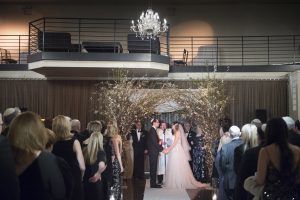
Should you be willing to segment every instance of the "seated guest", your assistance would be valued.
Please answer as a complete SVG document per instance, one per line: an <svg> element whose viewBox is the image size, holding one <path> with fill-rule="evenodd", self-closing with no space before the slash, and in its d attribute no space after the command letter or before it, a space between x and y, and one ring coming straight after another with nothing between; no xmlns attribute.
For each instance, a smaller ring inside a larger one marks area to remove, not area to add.
<svg viewBox="0 0 300 200"><path fill-rule="evenodd" d="M287 124L285 122L282 118L275 118L270 120L267 124L266 135L267 137L266 142L266 146L261 149L259 153L257 173L255 177L256 184L263 186L262 199L268 199L272 200L283 199L300 199L299 192L297 186L300 182L300 148L291 144L289 144L287 140L288 134Z"/></svg>
<svg viewBox="0 0 300 200"><path fill-rule="evenodd" d="M300 133L298 128L300 128L300 124L298 119L296 122L290 117L286 116L287 117L283 117L283 119L286 123L288 128L289 133L288 138L288 142L297 146L300 147ZM296 125L297 123L297 127Z"/></svg>
<svg viewBox="0 0 300 200"><path fill-rule="evenodd" d="M230 136L233 139L229 143L222 146L221 151L220 165L224 179L223 185L225 193L227 199L232 200L234 195L234 190L236 178L236 174L234 170L234 149L243 143L242 139L240 139L240 133L241 135L240 129L236 126L231 126L229 130Z"/></svg>
<svg viewBox="0 0 300 200"><path fill-rule="evenodd" d="M10 124L16 116L18 116L21 112L19 108L17 107L13 108L10 108L6 109L4 113L3 114L4 129L1 134L5 136L7 136L8 132L9 132L9 128Z"/></svg>
<svg viewBox="0 0 300 200"><path fill-rule="evenodd" d="M20 191L18 181L15 170L15 165L13 157L11 150L11 147L7 138L1 135L0 136L0 187L0 193L1 199L14 200L19 200L20 198ZM0 120L1 122L1 117Z"/></svg>
<svg viewBox="0 0 300 200"><path fill-rule="evenodd" d="M105 170L106 166L106 156L104 151L103 150L103 137L101 133L99 132L94 132L90 137L89 143L88 144L86 148L83 149L84 157L86 165L86 168L84 177L83 181L84 187L84 192L85 200L104 200L102 181L101 176L102 178L102 172Z"/></svg>
<svg viewBox="0 0 300 200"><path fill-rule="evenodd" d="M45 128L37 114L30 112L25 112L16 117L13 121L10 126L8 137L11 144L15 160L16 172L19 178L20 188L20 200L42 200L65 199L65 189L63 177L59 169L55 156L48 152L44 151L47 140L47 136Z"/></svg>
<svg viewBox="0 0 300 200"><path fill-rule="evenodd" d="M235 191L235 200L248 200L253 199L253 195L252 195L245 190L243 186L244 184L245 179L249 177L254 175L257 170L258 157L260 149L261 149L264 144L265 140L265 134L260 127L257 131L259 145L253 148L246 150L243 156L240 164L239 167L237 175Z"/></svg>
<svg viewBox="0 0 300 200"><path fill-rule="evenodd" d="M74 200L76 199L81 200L83 199L83 191L81 183L85 168L85 165L80 144L78 140L74 138L70 131L71 131L71 125L69 120L65 116L59 115L53 119L52 129L55 134L57 142L54 144L52 152L56 155L64 159L68 163L71 168L74 181L74 190L72 198Z"/></svg>
<svg viewBox="0 0 300 200"><path fill-rule="evenodd" d="M238 172L239 166L240 164L244 153L247 149L252 148L258 146L257 131L257 127L253 124L247 124L242 127L241 136L242 141L243 139L243 144L242 144L235 149L234 154L234 169L237 174Z"/></svg>

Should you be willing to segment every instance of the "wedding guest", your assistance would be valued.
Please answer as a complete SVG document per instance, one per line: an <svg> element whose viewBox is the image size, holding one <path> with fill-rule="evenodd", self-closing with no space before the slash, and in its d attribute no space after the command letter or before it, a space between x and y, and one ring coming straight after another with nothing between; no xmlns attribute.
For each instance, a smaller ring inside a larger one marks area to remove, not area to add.
<svg viewBox="0 0 300 200"><path fill-rule="evenodd" d="M288 138L289 143L293 144L299 147L300 147L300 130L299 132L300 124L298 119L296 122L290 117L283 117L283 119L286 123L288 128L289 133Z"/></svg>
<svg viewBox="0 0 300 200"><path fill-rule="evenodd" d="M72 174L72 170L68 163L62 158L57 156L56 157L58 166L62 174L66 191L66 199L68 200L72 200L72 196L74 188L74 183L75 181ZM46 149L45 150L49 152L52 152L53 148L53 144L54 145L56 141L56 137L54 132L51 130L47 128L46 127L46 132L48 137L48 141L46 145Z"/></svg>
<svg viewBox="0 0 300 200"><path fill-rule="evenodd" d="M85 165L81 147L79 142L71 133L71 126L70 122L66 117L62 115L57 115L53 120L52 128L54 133L55 133L57 142L54 144L52 152L56 155L64 159L68 163L71 168L74 180L74 191L72 196L72 200L83 200L83 190L81 182L85 169Z"/></svg>
<svg viewBox="0 0 300 200"><path fill-rule="evenodd" d="M126 163L125 166L124 170L123 179L132 179L133 175L133 165L134 157L132 137L130 133L126 135L126 140L124 142L124 159Z"/></svg>
<svg viewBox="0 0 300 200"><path fill-rule="evenodd" d="M38 115L32 112L26 112L17 116L11 123L8 136L14 154L16 169L16 173L19 177L20 189L20 199L25 200L58 199L56 200L65 199L65 188L63 178L56 161L56 157L51 153L44 151L47 140L46 130Z"/></svg>
<svg viewBox="0 0 300 200"><path fill-rule="evenodd" d="M102 174L106 167L106 157L105 153L103 149L103 137L101 133L99 132L95 132L91 134L89 143L83 152L85 160L86 166L85 174L83 179L84 189L85 200L104 200L103 190L102 179L101 181Z"/></svg>
<svg viewBox="0 0 300 200"><path fill-rule="evenodd" d="M0 193L1 199L14 200L19 200L20 198L20 191L18 182L18 178L16 174L14 161L13 156L11 151L11 147L7 138L1 135L0 136L0 187ZM1 120L1 115L0 117L0 122Z"/></svg>
<svg viewBox="0 0 300 200"><path fill-rule="evenodd" d="M132 144L134 152L134 158L133 177L136 179L144 179L144 166L145 154L147 153L146 140L146 135L147 135L146 131L142 129L142 125L140 121L136 121L135 124L135 130L134 128L131 132Z"/></svg>
<svg viewBox="0 0 300 200"><path fill-rule="evenodd" d="M112 159L111 157L112 165L112 183L111 185L112 189L111 193L114 197L115 200L120 200L122 191L121 188L121 173L124 171L121 158L122 144L122 140L120 135L119 134L119 130L117 126L117 122L113 120L112 120L108 122L107 127L107 136L111 138L111 142L110 144L112 148Z"/></svg>
<svg viewBox="0 0 300 200"><path fill-rule="evenodd" d="M152 127L150 129L147 138L147 148L149 152L149 156L150 172L150 187L153 188L161 188L161 186L157 184L156 180L157 178L157 167L159 151L160 153L163 149L161 145L160 143L159 145L159 139L156 130L159 126L159 120L157 119L152 119L151 122Z"/></svg>
<svg viewBox="0 0 300 200"><path fill-rule="evenodd" d="M167 123L163 121L160 122L160 127L157 129L157 133L158 137L162 144L162 147L165 149L170 146L173 142L174 138L173 140L172 130L171 129L167 129ZM162 185L163 184L164 176L166 173L166 169L168 157L168 155L161 152L159 154L157 172L158 184Z"/></svg>
<svg viewBox="0 0 300 200"><path fill-rule="evenodd" d="M273 200L280 199L299 199L299 189L296 185L300 183L300 148L288 143L287 139L288 135L288 130L287 125L282 118L273 118L267 122L267 127L266 131L267 137L266 142L266 146L261 149L259 153L257 173L255 177L256 184L263 186L262 195L262 199L269 199Z"/></svg>
<svg viewBox="0 0 300 200"><path fill-rule="evenodd" d="M196 136L196 134L192 129L192 127L190 123L189 122L185 122L183 128L184 126L184 128L188 142L191 148L190 152L190 156L192 159L192 160L189 161L190 166L193 171L193 157L194 159L193 152L194 144L193 142Z"/></svg>
<svg viewBox="0 0 300 200"><path fill-rule="evenodd" d="M86 147L89 142L89 138L92 133L95 132L100 132L101 134L102 126L102 125L100 121L95 121L97 120L93 121L92 121L88 123L87 128L85 133L82 133L83 140L84 139L85 139L82 143L82 147Z"/></svg>
<svg viewBox="0 0 300 200"><path fill-rule="evenodd" d="M218 200L227 200L227 198L225 194L224 187L224 175L221 168L221 148L216 150L218 151L217 152L214 164L218 175L218 183L219 181L218 190ZM222 146L221 147L231 142L231 138L229 137L221 137L220 142L219 142L218 146ZM220 136L222 136L224 133L222 128L220 128ZM226 128L225 130L227 130Z"/></svg>
<svg viewBox="0 0 300 200"><path fill-rule="evenodd" d="M204 134L202 130L198 125L197 128L197 133L192 142L193 143L192 156L193 154L192 162L193 160L193 165L192 170L193 168L193 174L196 180L201 182L204 183L208 182L208 169L206 163L206 152L205 145Z"/></svg>
<svg viewBox="0 0 300 200"><path fill-rule="evenodd" d="M236 178L236 174L234 170L234 152L235 148L243 143L242 139L240 139L240 133L241 135L240 129L236 126L231 126L229 130L230 136L232 140L229 143L222 146L221 149L220 168L221 166L222 173L224 176L224 180L223 185L226 197L228 200L232 200L234 195L234 190Z"/></svg>
<svg viewBox="0 0 300 200"><path fill-rule="evenodd" d="M257 170L258 157L260 149L262 148L265 142L265 134L261 128L258 128L257 132L259 145L250 149L246 150L242 158L241 163L238 170L235 189L235 200L251 200L253 199L253 195L252 195L243 188L245 179L249 177L254 175Z"/></svg>
<svg viewBox="0 0 300 200"><path fill-rule="evenodd" d="M242 141L243 139L243 144L239 145L234 151L234 168L236 175L238 172L239 166L240 164L244 153L247 149L252 148L258 146L258 140L257 131L257 127L253 124L247 124L242 127L241 136Z"/></svg>
<svg viewBox="0 0 300 200"><path fill-rule="evenodd" d="M21 112L19 108L17 107L13 108L10 108L6 109L4 113L3 114L3 120L4 128L1 133L2 135L6 136L8 135L10 123L12 122L14 118L18 116Z"/></svg>
<svg viewBox="0 0 300 200"><path fill-rule="evenodd" d="M261 120L256 118L257 119L253 119L250 124L252 124L256 126L257 128L261 128L262 124Z"/></svg>

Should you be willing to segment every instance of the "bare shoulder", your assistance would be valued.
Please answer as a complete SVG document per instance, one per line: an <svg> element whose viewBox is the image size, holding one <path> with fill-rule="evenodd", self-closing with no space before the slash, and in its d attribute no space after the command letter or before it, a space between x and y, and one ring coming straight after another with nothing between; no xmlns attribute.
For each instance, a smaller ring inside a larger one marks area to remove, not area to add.
<svg viewBox="0 0 300 200"><path fill-rule="evenodd" d="M298 146L291 144L289 144L289 147L295 154L300 156L300 148Z"/></svg>

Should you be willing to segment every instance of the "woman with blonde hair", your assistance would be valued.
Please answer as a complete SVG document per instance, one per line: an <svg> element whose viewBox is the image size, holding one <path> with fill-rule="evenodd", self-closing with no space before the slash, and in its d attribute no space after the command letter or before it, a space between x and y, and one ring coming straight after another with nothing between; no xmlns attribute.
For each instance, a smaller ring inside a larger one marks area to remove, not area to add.
<svg viewBox="0 0 300 200"><path fill-rule="evenodd" d="M117 122L114 120L112 120L108 122L107 127L107 135L110 139L110 144L112 148L111 163L112 161L112 179L111 188L113 191L110 192L115 196L113 197L117 200L121 199L121 173L124 171L121 158L122 142L122 140L119 134L119 130L117 126Z"/></svg>
<svg viewBox="0 0 300 200"><path fill-rule="evenodd" d="M26 112L17 116L11 123L8 136L13 151L16 168L16 172L19 178L21 200L30 199L30 200L53 199L65 199L65 189L63 177L59 169L56 158L53 154L44 151L48 139L45 128L38 115L32 112Z"/></svg>
<svg viewBox="0 0 300 200"><path fill-rule="evenodd" d="M105 153L103 149L103 137L101 133L99 132L94 132L90 137L89 142L86 148L84 148L83 153L86 165L86 168L84 177L83 181L84 185L84 188L85 200L91 200L95 199L97 200L104 199L102 182L102 178L101 177L102 173L106 168L106 157Z"/></svg>
<svg viewBox="0 0 300 200"><path fill-rule="evenodd" d="M72 200L83 200L83 191L81 183L83 175L84 175L85 167L84 159L79 141L71 134L71 126L70 121L66 117L62 115L57 115L53 120L52 129L56 136L56 142L53 147L53 153L58 156L64 159L68 163L71 168L74 179L74 191L72 195Z"/></svg>
<svg viewBox="0 0 300 200"><path fill-rule="evenodd" d="M102 126L101 122L96 120L94 121L90 121L87 126L87 131L88 131L90 135L95 132L100 132L101 135ZM87 139L82 142L82 147L86 147L88 145L90 137L87 138Z"/></svg>
<svg viewBox="0 0 300 200"><path fill-rule="evenodd" d="M238 173L240 164L242 160L243 155L245 151L251 148L258 146L258 140L257 127L253 124L246 124L242 127L241 132L241 139L242 139L244 143L237 147L234 151L234 169L236 173L237 175Z"/></svg>

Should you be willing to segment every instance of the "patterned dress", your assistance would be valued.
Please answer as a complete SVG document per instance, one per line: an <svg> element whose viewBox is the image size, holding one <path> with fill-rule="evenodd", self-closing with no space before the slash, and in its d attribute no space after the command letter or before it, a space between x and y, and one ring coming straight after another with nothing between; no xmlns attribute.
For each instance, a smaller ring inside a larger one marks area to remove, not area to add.
<svg viewBox="0 0 300 200"><path fill-rule="evenodd" d="M114 160L112 162L112 169L113 173L112 174L112 179L111 192L110 190L111 195L113 195L115 200L121 200L121 192L122 194L121 185L121 167L116 156L116 154L114 148L112 148L112 155L115 156ZM111 144L112 146L112 141Z"/></svg>
<svg viewBox="0 0 300 200"><path fill-rule="evenodd" d="M193 154L192 152L193 158L193 174L197 181L203 182L207 182L208 180L208 171L205 158L206 157L206 153L204 149L203 150L204 144L204 136L195 136L193 140L193 150L192 148Z"/></svg>

